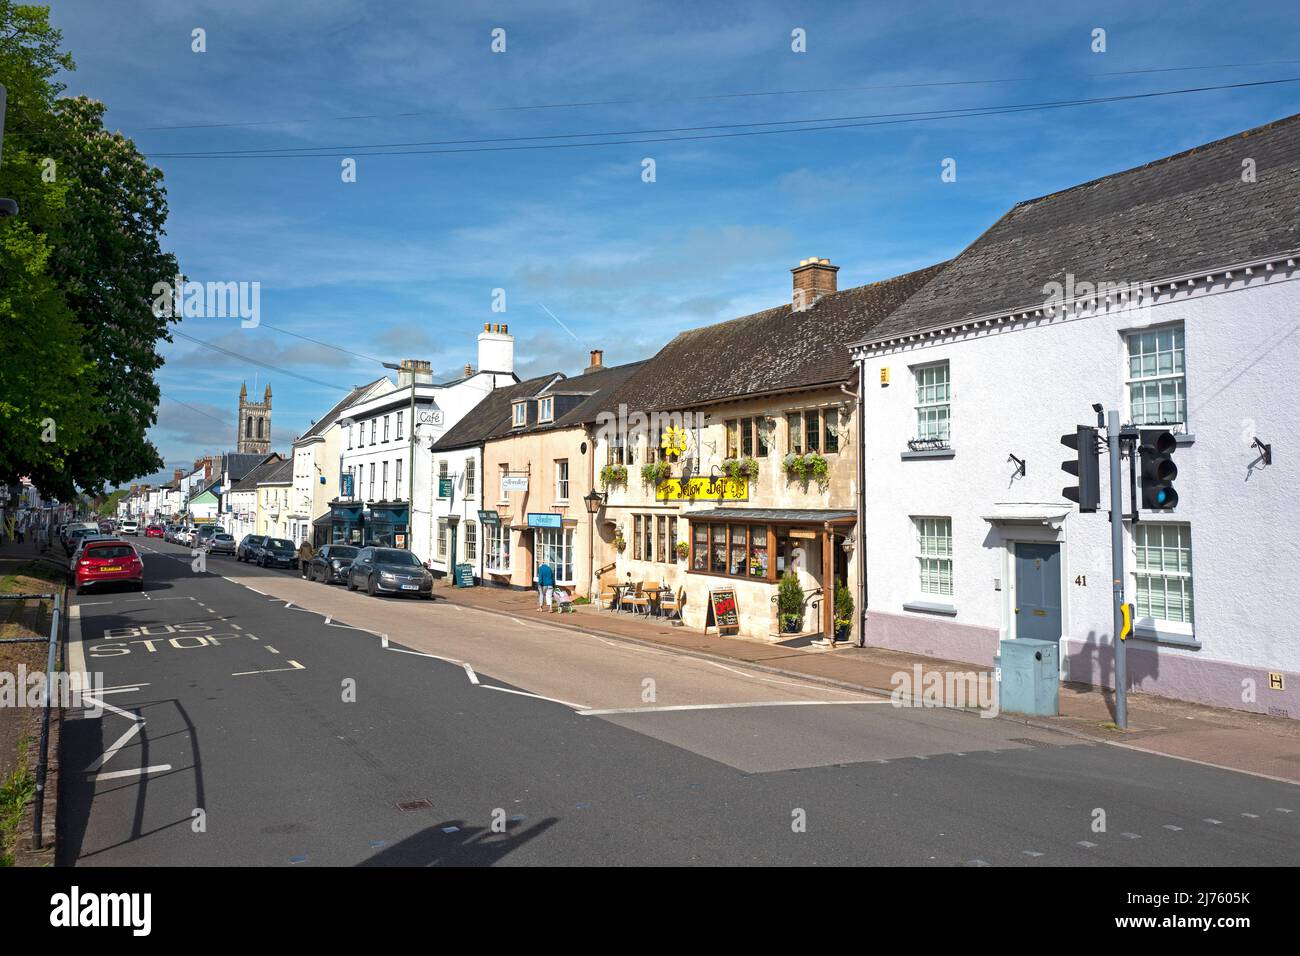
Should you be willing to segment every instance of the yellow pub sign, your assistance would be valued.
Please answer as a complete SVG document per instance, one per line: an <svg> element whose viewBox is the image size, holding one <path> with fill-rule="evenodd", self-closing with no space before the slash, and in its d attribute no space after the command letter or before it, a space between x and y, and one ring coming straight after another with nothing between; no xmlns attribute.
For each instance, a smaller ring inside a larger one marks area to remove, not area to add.
<svg viewBox="0 0 1300 956"><path fill-rule="evenodd" d="M666 479L657 486L656 493L657 500L666 501L698 500L715 501L748 501L748 480L722 477L716 479L708 477L693 477L684 484L680 479L674 478Z"/></svg>

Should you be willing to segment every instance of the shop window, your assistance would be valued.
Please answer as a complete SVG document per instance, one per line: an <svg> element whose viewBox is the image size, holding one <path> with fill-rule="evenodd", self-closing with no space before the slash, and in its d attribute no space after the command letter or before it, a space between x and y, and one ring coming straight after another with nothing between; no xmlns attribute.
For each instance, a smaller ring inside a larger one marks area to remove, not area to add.
<svg viewBox="0 0 1300 956"><path fill-rule="evenodd" d="M709 526L703 523L692 526L692 571L703 572L708 570Z"/></svg>
<svg viewBox="0 0 1300 956"><path fill-rule="evenodd" d="M667 518L668 538L668 563L677 563L679 559L677 552L677 519L674 515Z"/></svg>
<svg viewBox="0 0 1300 956"><path fill-rule="evenodd" d="M749 571L750 577L767 578L769 566L768 543L768 534L766 526L753 526L750 533Z"/></svg>
<svg viewBox="0 0 1300 956"><path fill-rule="evenodd" d="M657 540L656 559L659 563L665 563L667 559L666 552L666 517L662 515L656 517L656 536Z"/></svg>
<svg viewBox="0 0 1300 956"><path fill-rule="evenodd" d="M486 536L487 542L487 550L485 563L487 570L496 573L509 573L511 569L511 540L509 527L503 523L493 526L489 526Z"/></svg>
<svg viewBox="0 0 1300 956"><path fill-rule="evenodd" d="M574 570L574 532L572 528L565 529L536 529L534 576L535 581L538 567L544 562L552 567L556 584L571 585L575 583Z"/></svg>
<svg viewBox="0 0 1300 956"><path fill-rule="evenodd" d="M726 525L710 525L710 572L716 574L725 574L727 566L727 556Z"/></svg>
<svg viewBox="0 0 1300 956"><path fill-rule="evenodd" d="M728 573L733 576L745 576L747 572L747 528L743 525L732 525L730 529L730 560L728 566Z"/></svg>

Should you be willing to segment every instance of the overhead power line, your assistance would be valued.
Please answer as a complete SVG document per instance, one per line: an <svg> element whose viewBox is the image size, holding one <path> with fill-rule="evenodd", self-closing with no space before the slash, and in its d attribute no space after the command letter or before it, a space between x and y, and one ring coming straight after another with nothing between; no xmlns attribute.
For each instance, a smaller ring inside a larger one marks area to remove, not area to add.
<svg viewBox="0 0 1300 956"><path fill-rule="evenodd" d="M333 344L314 339L298 333L263 322L259 322L259 327L266 328L287 335L355 357L378 364L383 365L384 361L375 357L343 348Z"/></svg>
<svg viewBox="0 0 1300 956"><path fill-rule="evenodd" d="M615 132L597 132L508 137L480 140L448 140L413 143L359 144L348 146L268 148L241 150L206 150L187 152L154 152L145 154L155 159L287 159L417 155L582 148L618 145L690 141L868 127L1009 114L1105 104L1227 90L1253 88L1300 82L1300 76L1278 79L1131 94L997 106L788 120ZM678 132L691 133L686 135L571 143L538 142L544 140L655 134ZM456 146L475 143L499 144L447 149L406 148L449 145ZM786 126L782 129L753 129L762 126ZM526 143L522 145L498 145L502 143Z"/></svg>
<svg viewBox="0 0 1300 956"><path fill-rule="evenodd" d="M675 97L594 100L488 107L490 112L518 112L620 105L711 101L737 99L953 87L1103 78L1181 72L1249 68L1300 63L1296 58L1265 61L1148 68L1063 75L966 79L904 83L882 83L834 87L760 91L743 91ZM371 113L269 120L243 120L203 123L135 127L140 132L155 132L255 127L366 120L399 119L445 114L446 110L424 109L386 113Z"/></svg>
<svg viewBox="0 0 1300 956"><path fill-rule="evenodd" d="M262 361L197 338L177 329L172 329L172 334L212 350L286 376L326 388L347 392L352 388L342 386L300 374Z"/></svg>

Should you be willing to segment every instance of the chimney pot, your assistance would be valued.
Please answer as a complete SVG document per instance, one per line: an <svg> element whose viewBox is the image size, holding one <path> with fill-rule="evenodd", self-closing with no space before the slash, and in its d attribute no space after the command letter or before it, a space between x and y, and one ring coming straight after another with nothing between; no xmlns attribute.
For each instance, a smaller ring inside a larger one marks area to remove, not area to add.
<svg viewBox="0 0 1300 956"><path fill-rule="evenodd" d="M600 370L603 366L603 350L599 349L594 349L590 351L590 365L584 370L584 374Z"/></svg>
<svg viewBox="0 0 1300 956"><path fill-rule="evenodd" d="M473 366L467 363L464 367L464 374L466 378L471 377L474 373Z"/></svg>

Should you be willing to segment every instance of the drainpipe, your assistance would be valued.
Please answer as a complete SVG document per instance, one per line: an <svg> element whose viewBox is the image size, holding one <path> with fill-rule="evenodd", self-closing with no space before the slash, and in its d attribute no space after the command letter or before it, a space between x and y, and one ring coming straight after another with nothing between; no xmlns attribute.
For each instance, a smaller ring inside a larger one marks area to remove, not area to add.
<svg viewBox="0 0 1300 956"><path fill-rule="evenodd" d="M865 630L867 619L867 581L865 531L865 359L859 358L855 360L858 371L858 389L855 397L857 410L857 427L855 436L857 465L856 529L855 554L857 561L857 594L859 622L859 647L866 647ZM843 389L848 394L853 394L847 389Z"/></svg>

